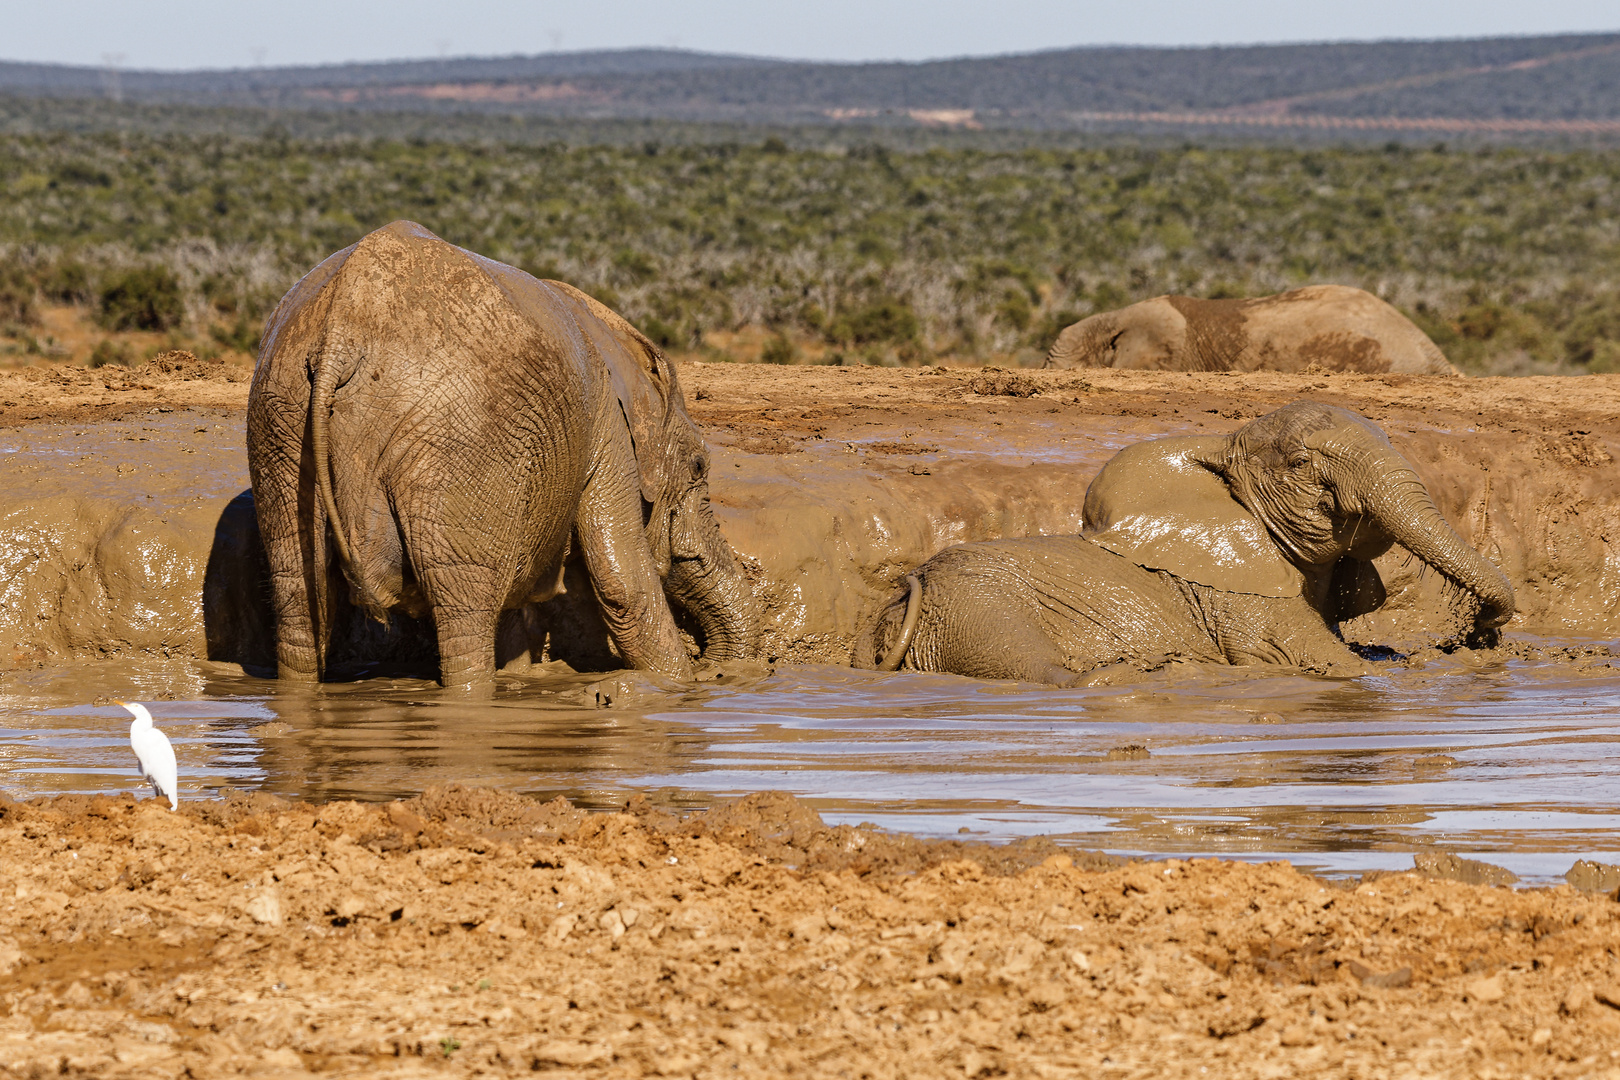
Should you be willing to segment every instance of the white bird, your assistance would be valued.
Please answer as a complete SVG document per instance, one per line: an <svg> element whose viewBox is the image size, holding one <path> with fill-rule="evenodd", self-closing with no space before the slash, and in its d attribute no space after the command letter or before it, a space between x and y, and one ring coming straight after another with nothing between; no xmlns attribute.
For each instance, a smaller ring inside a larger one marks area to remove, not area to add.
<svg viewBox="0 0 1620 1080"><path fill-rule="evenodd" d="M167 736L154 727L152 716L142 704L116 701L135 717L130 727L130 743L139 763L143 778L150 782L158 798L168 797L173 811L178 809L177 786L177 763L173 748Z"/></svg>

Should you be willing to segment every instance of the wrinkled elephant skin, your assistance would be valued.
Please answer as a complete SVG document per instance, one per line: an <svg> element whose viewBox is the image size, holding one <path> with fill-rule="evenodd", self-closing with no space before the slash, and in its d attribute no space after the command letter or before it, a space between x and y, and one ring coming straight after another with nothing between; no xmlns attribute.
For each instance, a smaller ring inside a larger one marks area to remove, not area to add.
<svg viewBox="0 0 1620 1080"><path fill-rule="evenodd" d="M1048 353L1047 368L1099 367L1177 371L1301 371L1457 375L1433 340L1391 306L1363 289L1321 284L1260 298L1208 300L1176 295L1161 296L1114 311L1096 314L1064 329Z"/></svg>
<svg viewBox="0 0 1620 1080"><path fill-rule="evenodd" d="M943 671L972 676L1074 685L1111 663L1150 667L1175 659L1241 664L1276 663L1343 677L1364 674L1369 666L1338 637L1337 623L1376 610L1385 597L1373 560L1398 542L1455 587L1455 632L1487 635L1514 615L1514 590L1499 570L1460 538L1440 515L1421 480L1376 426L1343 408L1298 401L1252 421L1231 435L1158 439L1125 448L1106 464L1086 491L1084 534L958 545L923 563L856 640L853 661L859 667Z"/></svg>
<svg viewBox="0 0 1620 1080"><path fill-rule="evenodd" d="M342 595L370 616L432 618L444 685L488 684L496 668L496 641L502 612L558 595L568 555L577 544L614 645L626 665L684 677L693 667L668 601L686 609L711 655L721 659L747 653L758 630L753 596L708 507L708 449L687 414L674 368L656 347L610 310L564 283L546 282L450 245L411 222L394 222L326 260L289 291L267 324L249 398L247 446L256 509L271 573L279 675L310 680L326 674Z"/></svg>

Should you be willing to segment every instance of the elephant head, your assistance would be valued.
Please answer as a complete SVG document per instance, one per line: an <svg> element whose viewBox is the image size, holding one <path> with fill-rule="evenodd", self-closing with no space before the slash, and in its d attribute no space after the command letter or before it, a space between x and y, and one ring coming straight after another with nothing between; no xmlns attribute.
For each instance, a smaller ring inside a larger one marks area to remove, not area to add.
<svg viewBox="0 0 1620 1080"><path fill-rule="evenodd" d="M1383 602L1382 586L1370 562L1397 542L1479 602L1476 626L1485 630L1506 623L1516 610L1513 589L1501 571L1461 539L1442 517L1422 481L1377 426L1345 409L1298 401L1248 423L1230 436L1157 440L1127 448L1108 463L1087 492L1084 529L1093 540L1139 563L1228 591L1277 596L1306 594L1330 623L1370 611Z"/></svg>
<svg viewBox="0 0 1620 1080"><path fill-rule="evenodd" d="M1184 348L1189 326L1185 315L1164 296L1116 310L1093 315L1068 327L1059 334L1048 355L1045 366L1051 368L1104 367L1153 370L1174 368Z"/></svg>
<svg viewBox="0 0 1620 1080"><path fill-rule="evenodd" d="M760 616L753 590L713 514L708 483L710 460L706 442L687 412L674 367L655 345L614 311L566 284L552 281L546 285L566 292L585 305L613 334L613 341L594 341L605 363L632 442L641 489L648 543L668 597L696 622L707 660L720 661L753 655L758 641Z"/></svg>

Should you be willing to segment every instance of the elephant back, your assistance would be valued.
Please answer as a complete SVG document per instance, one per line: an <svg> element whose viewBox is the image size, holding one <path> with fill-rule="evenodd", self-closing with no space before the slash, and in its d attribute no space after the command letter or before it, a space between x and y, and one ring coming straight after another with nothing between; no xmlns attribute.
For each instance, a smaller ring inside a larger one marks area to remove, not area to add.
<svg viewBox="0 0 1620 1080"><path fill-rule="evenodd" d="M1221 437L1184 437L1153 440L1127 447L1110 460L1089 486L1084 505L1083 534L1093 542L1147 569L1167 571L1186 580L1224 591L1275 597L1301 596L1304 588L1303 574L1282 556L1263 524L1233 497L1224 479L1206 465L1227 445Z"/></svg>

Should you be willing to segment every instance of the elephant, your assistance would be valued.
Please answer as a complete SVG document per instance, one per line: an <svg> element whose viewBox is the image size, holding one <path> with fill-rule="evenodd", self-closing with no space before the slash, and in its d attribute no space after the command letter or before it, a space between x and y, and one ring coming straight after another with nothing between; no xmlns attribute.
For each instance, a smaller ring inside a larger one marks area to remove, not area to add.
<svg viewBox="0 0 1620 1080"><path fill-rule="evenodd" d="M1486 637L1515 613L1514 590L1500 570L1462 540L1443 519L1422 481L1376 425L1342 408L1300 400L1249 422L1230 435L1162 438L1128 446L1108 461L1086 490L1080 535L982 541L947 548L916 569L856 638L852 659L855 667L949 672L978 677L1080 686L1098 669L1120 662L1150 669L1172 658L1234 665L1283 664L1330 676L1355 677L1374 670L1338 636L1337 622L1377 609L1386 599L1373 560L1398 542L1452 584L1460 618Z"/></svg>
<svg viewBox="0 0 1620 1080"><path fill-rule="evenodd" d="M303 680L326 678L339 570L353 605L379 620L391 612L433 620L443 686L487 686L493 681L501 614L561 593L565 563L576 544L613 643L626 666L687 678L695 669L669 602L685 610L710 661L747 657L758 642L759 613L752 589L709 507L707 446L687 412L674 366L658 348L615 312L567 284L543 280L456 247L411 221L395 221L324 260L286 294L268 321L248 398L247 445L251 482L269 567L279 677Z"/></svg>
<svg viewBox="0 0 1620 1080"><path fill-rule="evenodd" d="M1062 330L1044 362L1047 368L1103 367L1181 371L1306 371L1458 375L1441 351L1427 335L1390 305L1361 289L1336 285L1316 285L1258 298L1208 300L1176 295L1161 296L1087 318Z"/></svg>

